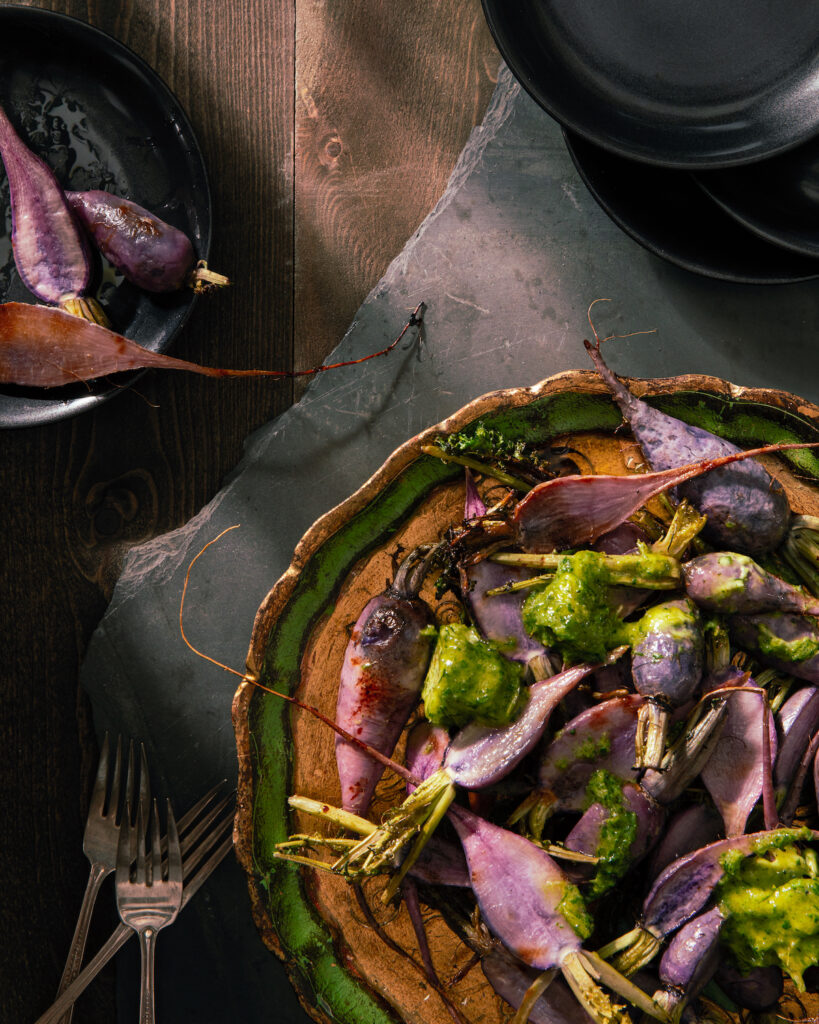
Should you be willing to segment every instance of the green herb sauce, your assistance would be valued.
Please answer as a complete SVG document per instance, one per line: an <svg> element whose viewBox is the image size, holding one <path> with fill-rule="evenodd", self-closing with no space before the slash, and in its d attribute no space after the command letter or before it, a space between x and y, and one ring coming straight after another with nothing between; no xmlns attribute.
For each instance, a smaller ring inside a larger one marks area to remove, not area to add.
<svg viewBox="0 0 819 1024"><path fill-rule="evenodd" d="M594 929L594 921L592 916L588 911L584 900L578 888L567 881L564 885L564 892L557 909L565 918L577 935L584 940L590 936Z"/></svg>
<svg viewBox="0 0 819 1024"><path fill-rule="evenodd" d="M724 875L717 888L718 904L726 919L720 939L731 951L740 969L746 972L755 967L777 966L789 974L800 991L805 991L802 975L806 968L819 962L819 870L816 855L812 850L803 851L793 844L794 834L792 830L784 844L772 836L773 842L761 841L751 857L729 852L722 860Z"/></svg>
<svg viewBox="0 0 819 1024"><path fill-rule="evenodd" d="M799 663L810 659L819 654L819 640L808 636L801 637L790 641L777 637L768 627L760 622L757 632L757 643L761 652L786 663Z"/></svg>
<svg viewBox="0 0 819 1024"><path fill-rule="evenodd" d="M523 667L503 656L502 645L483 639L476 629L461 623L450 623L440 627L437 642L422 691L426 717L435 725L459 727L473 721L479 724L494 727L506 725L518 716L528 699L528 690L523 684Z"/></svg>
<svg viewBox="0 0 819 1024"><path fill-rule="evenodd" d="M595 854L599 859L595 876L588 889L589 898L595 898L610 890L613 886L627 871L631 863L630 851L637 834L637 815L626 808L623 797L623 782L603 768L594 772L590 778L585 793L584 810L597 802L609 811L609 817L601 826L598 844Z"/></svg>
<svg viewBox="0 0 819 1024"><path fill-rule="evenodd" d="M609 650L629 641L629 628L616 613L609 600L608 575L603 556L596 552L581 551L562 559L553 579L543 588L532 592L522 605L522 621L527 632L548 647L557 649L568 664L602 661Z"/></svg>

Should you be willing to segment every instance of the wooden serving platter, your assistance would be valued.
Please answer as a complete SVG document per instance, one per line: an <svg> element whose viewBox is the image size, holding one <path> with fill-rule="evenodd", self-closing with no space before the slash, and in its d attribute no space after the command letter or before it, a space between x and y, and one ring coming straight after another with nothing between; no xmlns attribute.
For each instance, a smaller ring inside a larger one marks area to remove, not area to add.
<svg viewBox="0 0 819 1024"><path fill-rule="evenodd" d="M317 831L316 821L289 812L287 798L292 792L338 805L340 799L333 751L334 735L324 724L253 685L255 680L314 705L330 717L334 716L338 679L350 628L368 599L383 590L401 553L418 544L437 540L445 528L462 520L464 470L419 453L422 445L481 420L511 436L540 444L569 444L580 451L596 472L640 472L643 460L601 380L592 371L569 371L530 387L499 391L481 397L400 447L356 493L316 522L299 543L288 571L275 583L258 611L248 653L246 675L232 703L240 772L235 838L237 854L247 874L255 919L266 944L284 960L304 1007L318 1021L377 1024L400 1020L416 1024L447 1024L452 1020L442 1000L407 957L390 949L368 925L349 885L339 877L274 859L273 847L293 832ZM628 381L630 388L665 412L719 434L745 448L778 442L819 440L819 408L785 392L740 388L712 377L690 376L651 381ZM454 985L448 984L472 954L437 912L425 914L434 962L451 998L469 1021L498 1024L510 1017L509 1006L496 996L477 966ZM819 515L819 456L809 449L766 458L766 466L786 486L794 511ZM420 960L406 910L375 909L388 937L416 961ZM372 813L376 817L400 798L397 782L386 775L379 787ZM379 908L377 880L364 886L370 906ZM428 587L422 593L442 619L448 614Z"/></svg>

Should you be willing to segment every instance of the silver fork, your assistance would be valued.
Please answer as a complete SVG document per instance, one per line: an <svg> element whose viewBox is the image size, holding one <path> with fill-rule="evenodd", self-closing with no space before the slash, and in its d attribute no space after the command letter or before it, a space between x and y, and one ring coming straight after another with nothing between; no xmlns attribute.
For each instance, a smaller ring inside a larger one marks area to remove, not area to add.
<svg viewBox="0 0 819 1024"><path fill-rule="evenodd" d="M141 974L139 1024L154 1024L154 967L155 945L158 932L176 919L182 903L183 877L181 844L169 799L167 805L167 875L163 876L162 850L157 806L154 800L149 850L146 809L140 804L135 830L127 818L122 821L116 864L116 894L118 911L122 922L138 934L141 952ZM137 862L132 876L133 859Z"/></svg>
<svg viewBox="0 0 819 1024"><path fill-rule="evenodd" d="M63 973L58 989L58 996L72 983L80 971L92 913L102 882L115 869L121 819L122 740L118 736L113 766L110 762L110 744L107 732L103 741L97 773L91 795L83 840L83 850L91 865L87 884ZM123 807L133 806L135 793L134 746L130 741ZM150 798L147 767L144 748L140 744L139 802L147 805ZM70 1024L73 1013L73 1006L65 1014L59 1024Z"/></svg>
<svg viewBox="0 0 819 1024"><path fill-rule="evenodd" d="M184 881L182 903L182 910L232 848L232 830L235 794L223 795L224 779L198 801L178 822L182 848ZM55 1024L94 979L115 954L135 933L121 921L94 957L88 962L74 981L37 1020L34 1024Z"/></svg>

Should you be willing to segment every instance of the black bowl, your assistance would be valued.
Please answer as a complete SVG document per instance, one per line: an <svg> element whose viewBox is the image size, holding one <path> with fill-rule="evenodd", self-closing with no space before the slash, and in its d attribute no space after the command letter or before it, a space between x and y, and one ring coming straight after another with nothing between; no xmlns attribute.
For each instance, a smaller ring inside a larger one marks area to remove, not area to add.
<svg viewBox="0 0 819 1024"><path fill-rule="evenodd" d="M692 168L721 167L751 163L797 145L819 130L819 6L797 0L606 0L483 0L484 13L499 49L514 75L545 110L573 131L620 155L662 166Z"/></svg>
<svg viewBox="0 0 819 1024"><path fill-rule="evenodd" d="M786 153L747 167L702 172L696 175L697 181L714 201L746 228L770 242L807 256L819 257L819 137L814 139Z"/></svg>
<svg viewBox="0 0 819 1024"><path fill-rule="evenodd" d="M708 197L689 172L660 168L624 158L590 142L581 136L564 129L564 137L571 157L581 177L598 203L621 228L643 247L677 266L708 277L740 283L763 284L781 284L819 277L819 260L793 253L768 243L745 229Z"/></svg>
<svg viewBox="0 0 819 1024"><path fill-rule="evenodd" d="M79 20L39 9L0 4L0 102L24 141L51 166L63 187L73 190L103 188L133 200L187 233L199 258L207 258L210 243L211 217L210 191L201 152L187 117L171 92L150 67L117 40ZM100 259L98 293L116 331L153 351L164 351L190 314L195 298L190 290L164 295L145 293L130 284ZM139 375L124 374L111 381L72 385L49 391L0 385L0 427L22 426L62 419L94 406L120 392ZM0 301L36 302L17 276L7 232L10 223L7 180L0 166Z"/></svg>

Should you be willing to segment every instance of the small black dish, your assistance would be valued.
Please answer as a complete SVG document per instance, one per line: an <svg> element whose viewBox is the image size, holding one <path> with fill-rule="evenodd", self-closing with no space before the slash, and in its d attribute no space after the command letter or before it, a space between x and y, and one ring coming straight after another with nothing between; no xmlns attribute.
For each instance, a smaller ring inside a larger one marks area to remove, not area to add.
<svg viewBox="0 0 819 1024"><path fill-rule="evenodd" d="M485 16L497 44L512 73L543 108L569 129L619 154L661 166L695 168L735 166L759 160L801 143L819 129L819 7L797 0L639 0L482 0Z"/></svg>
<svg viewBox="0 0 819 1024"><path fill-rule="evenodd" d="M790 252L766 242L746 230L708 198L689 172L654 167L624 158L590 142L581 136L564 129L564 138L575 166L592 195L614 222L647 250L684 269L709 277L738 283L779 284L819 278L819 261Z"/></svg>
<svg viewBox="0 0 819 1024"><path fill-rule="evenodd" d="M117 40L81 21L40 9L0 5L0 101L25 143L52 167L59 182L68 190L104 189L130 198L189 235L199 258L207 258L210 242L211 220L210 192L201 152L188 119L169 89L149 66ZM165 351L189 315L196 297L190 289L166 295L144 293L101 262L98 294L116 331L153 351ZM80 383L51 391L0 385L0 427L26 426L67 418L111 398L138 377L136 373L85 384ZM18 277L11 252L8 183L0 165L0 301L36 302Z"/></svg>
<svg viewBox="0 0 819 1024"><path fill-rule="evenodd" d="M703 172L696 175L698 183L714 201L746 228L770 242L807 256L819 257L819 138L815 138L793 150L749 167Z"/></svg>

